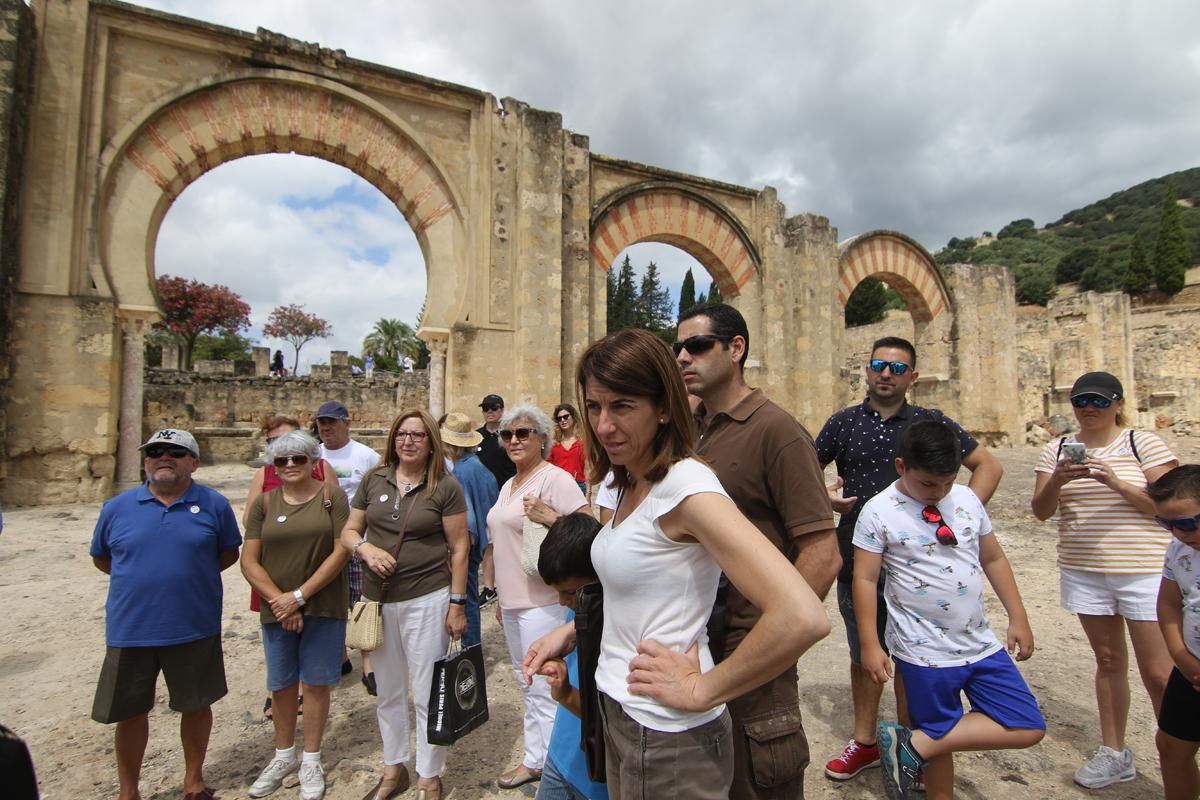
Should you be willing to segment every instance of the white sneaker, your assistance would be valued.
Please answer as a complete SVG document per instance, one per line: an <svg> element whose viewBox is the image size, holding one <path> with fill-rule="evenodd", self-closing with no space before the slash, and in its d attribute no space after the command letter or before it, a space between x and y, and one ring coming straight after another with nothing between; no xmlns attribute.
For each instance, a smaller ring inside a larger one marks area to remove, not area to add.
<svg viewBox="0 0 1200 800"><path fill-rule="evenodd" d="M1091 759L1082 765L1075 773L1074 778L1075 782L1089 789L1099 789L1116 783L1132 781L1136 774L1131 750L1116 751L1102 744Z"/></svg>
<svg viewBox="0 0 1200 800"><path fill-rule="evenodd" d="M321 800L325 793L326 787L323 766L318 762L303 762L300 767L299 780L300 787L299 800Z"/></svg>
<svg viewBox="0 0 1200 800"><path fill-rule="evenodd" d="M249 789L248 794L250 798L260 798L268 796L280 788L285 777L298 770L300 765L298 761L294 759L290 761L276 758L269 763Z"/></svg>

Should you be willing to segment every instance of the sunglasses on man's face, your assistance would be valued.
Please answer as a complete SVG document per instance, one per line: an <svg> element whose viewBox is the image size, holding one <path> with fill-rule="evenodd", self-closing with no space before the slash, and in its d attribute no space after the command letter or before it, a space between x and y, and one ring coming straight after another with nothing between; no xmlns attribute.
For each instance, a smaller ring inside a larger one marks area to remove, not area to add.
<svg viewBox="0 0 1200 800"><path fill-rule="evenodd" d="M1193 517L1188 517L1177 519L1167 519L1156 516L1155 519L1158 524L1168 531L1177 530L1183 533L1194 533L1200 526L1200 515Z"/></svg>
<svg viewBox="0 0 1200 800"><path fill-rule="evenodd" d="M898 376L905 374L910 368L909 365L902 362L890 362L883 359L871 359L868 364L869 368L876 373L882 373L886 367L891 371L893 375Z"/></svg>
<svg viewBox="0 0 1200 800"><path fill-rule="evenodd" d="M486 404L482 406L483 412L493 412L502 410L503 406L491 404Z"/></svg>
<svg viewBox="0 0 1200 800"><path fill-rule="evenodd" d="M512 430L502 430L498 433L500 437L505 443L509 443L514 437L520 442L526 441L534 431L531 428L523 427Z"/></svg>
<svg viewBox="0 0 1200 800"><path fill-rule="evenodd" d="M1108 408L1112 405L1112 401L1108 398L1097 395L1083 395L1070 398L1072 406L1078 409L1084 409L1090 405L1098 409L1104 409Z"/></svg>
<svg viewBox="0 0 1200 800"><path fill-rule="evenodd" d="M309 461L309 456L302 454L278 457L273 459L273 464L277 469L286 467L289 463L299 466L305 466Z"/></svg>
<svg viewBox="0 0 1200 800"><path fill-rule="evenodd" d="M935 533L938 543L945 546L954 547L958 546L958 541L954 533L945 522L939 510L934 506L926 506L922 511L922 517L928 523L936 526Z"/></svg>
<svg viewBox="0 0 1200 800"><path fill-rule="evenodd" d="M729 343L732 337L724 337L711 334L702 334L689 337L682 341L673 342L671 346L676 357L685 349L691 355L700 355L709 351L717 343Z"/></svg>
<svg viewBox="0 0 1200 800"><path fill-rule="evenodd" d="M164 454L176 459L181 459L191 456L191 452L183 447L172 445L152 445L145 448L143 452L147 458L154 459L161 458Z"/></svg>

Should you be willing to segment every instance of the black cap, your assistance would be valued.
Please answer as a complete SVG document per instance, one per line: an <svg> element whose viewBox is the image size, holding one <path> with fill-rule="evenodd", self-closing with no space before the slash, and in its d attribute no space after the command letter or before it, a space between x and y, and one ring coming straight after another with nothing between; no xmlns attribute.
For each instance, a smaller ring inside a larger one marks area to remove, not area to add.
<svg viewBox="0 0 1200 800"><path fill-rule="evenodd" d="M322 404L319 408L316 415L316 419L326 418L331 419L348 420L350 416L348 411L344 405L338 401L334 400L330 400Z"/></svg>
<svg viewBox="0 0 1200 800"><path fill-rule="evenodd" d="M496 394L490 394L485 396L479 405L480 409L486 406L498 406L502 408L506 406L502 397Z"/></svg>
<svg viewBox="0 0 1200 800"><path fill-rule="evenodd" d="M1099 371L1087 373L1077 379L1072 388L1070 397L1073 398L1084 395L1097 395L1112 401L1123 399L1123 387L1119 380L1114 376L1106 372Z"/></svg>

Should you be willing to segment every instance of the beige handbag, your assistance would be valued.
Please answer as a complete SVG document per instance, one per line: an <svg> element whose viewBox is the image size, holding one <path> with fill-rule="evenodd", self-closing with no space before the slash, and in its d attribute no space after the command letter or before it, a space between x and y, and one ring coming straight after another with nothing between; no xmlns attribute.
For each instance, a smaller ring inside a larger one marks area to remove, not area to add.
<svg viewBox="0 0 1200 800"><path fill-rule="evenodd" d="M541 546L548 533L548 527L536 522L525 516L523 520L523 534L521 550L521 566L524 573L531 577L541 577L538 568ZM547 468L534 496L539 497L550 472Z"/></svg>
<svg viewBox="0 0 1200 800"><path fill-rule="evenodd" d="M368 652L378 649L383 641L382 602L360 598L349 612L344 644L347 648ZM397 559L405 537L408 516L416 501L408 505L397 542L391 552L392 558ZM390 579L384 579L381 584L380 597L386 597Z"/></svg>

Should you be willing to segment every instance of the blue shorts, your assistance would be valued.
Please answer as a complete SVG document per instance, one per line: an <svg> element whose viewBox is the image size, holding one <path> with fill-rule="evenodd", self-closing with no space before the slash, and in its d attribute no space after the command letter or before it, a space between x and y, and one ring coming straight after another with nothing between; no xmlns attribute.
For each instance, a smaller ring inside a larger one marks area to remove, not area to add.
<svg viewBox="0 0 1200 800"><path fill-rule="evenodd" d="M929 667L896 660L897 665L902 674L913 729L919 729L933 739L940 739L954 727L964 714L961 693L965 693L971 704L971 711L982 713L1006 728L1045 730L1046 724L1037 702L1008 653L1002 649L985 658L966 666L944 667Z"/></svg>
<svg viewBox="0 0 1200 800"><path fill-rule="evenodd" d="M272 692L279 691L300 682L314 686L329 686L340 682L346 623L345 619L305 616L303 628L299 634L284 630L280 623L264 623L262 627L267 666L267 689Z"/></svg>

